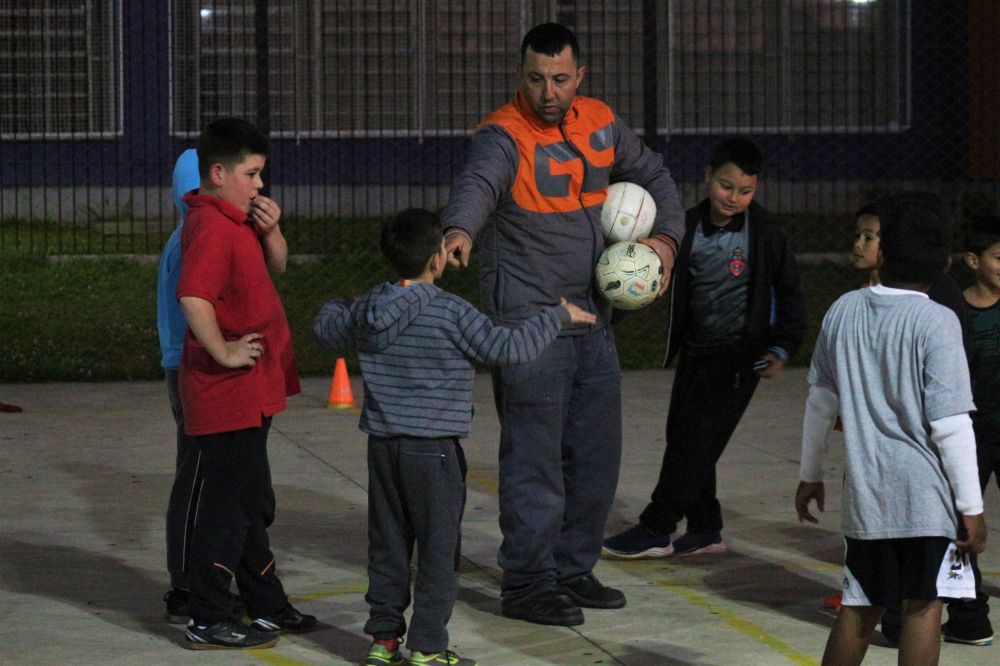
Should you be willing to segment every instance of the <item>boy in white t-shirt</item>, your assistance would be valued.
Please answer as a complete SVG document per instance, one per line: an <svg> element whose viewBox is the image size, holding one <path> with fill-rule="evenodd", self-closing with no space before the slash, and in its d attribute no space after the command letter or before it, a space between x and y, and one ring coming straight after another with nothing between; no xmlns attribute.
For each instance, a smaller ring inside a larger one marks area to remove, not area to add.
<svg viewBox="0 0 1000 666"><path fill-rule="evenodd" d="M975 443L969 412L974 410L960 326L953 312L927 299L926 288L947 262L952 225L939 200L922 193L903 193L882 198L877 205L881 222L882 284L846 293L827 312L814 350L804 422L800 481L795 500L799 521L817 522L808 509L811 499L824 509L823 462L828 436L839 412L843 421L845 452L843 527L846 544L843 604L827 643L823 663L856 664L861 662L885 606L902 606L903 621L899 663L936 663L940 640L941 598L974 598L974 580L965 555L985 549L986 531L975 457Z"/></svg>

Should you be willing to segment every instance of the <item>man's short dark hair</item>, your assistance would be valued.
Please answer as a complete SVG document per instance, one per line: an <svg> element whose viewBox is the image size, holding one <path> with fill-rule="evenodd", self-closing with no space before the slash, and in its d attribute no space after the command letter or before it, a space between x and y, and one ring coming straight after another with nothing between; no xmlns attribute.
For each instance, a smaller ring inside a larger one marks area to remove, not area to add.
<svg viewBox="0 0 1000 666"><path fill-rule="evenodd" d="M950 253L953 229L952 220L939 196L925 192L903 192L882 197L876 204L880 221L880 248L883 260L879 270L882 282L889 286L905 283L928 285L945 269Z"/></svg>
<svg viewBox="0 0 1000 666"><path fill-rule="evenodd" d="M267 157L270 152L270 143L267 137L252 124L239 118L222 118L212 122L205 127L200 136L197 148L199 173L204 178L208 178L212 164L220 163L230 170L245 160L248 155L260 155Z"/></svg>
<svg viewBox="0 0 1000 666"><path fill-rule="evenodd" d="M443 237L442 226L439 217L427 209L411 208L402 211L392 218L383 223L380 235L380 250L399 277L405 279L417 277L424 271L430 258L440 250Z"/></svg>
<svg viewBox="0 0 1000 666"><path fill-rule="evenodd" d="M964 227L963 242L963 251L980 255L995 244L1000 243L1000 217L992 216L978 216L971 221Z"/></svg>
<svg viewBox="0 0 1000 666"><path fill-rule="evenodd" d="M524 63L525 55L528 48L537 53L554 57L561 53L566 46L570 46L575 64L580 62L580 49L578 41L572 30L558 23L544 23L534 27L525 35L522 41L520 51L520 63Z"/></svg>
<svg viewBox="0 0 1000 666"><path fill-rule="evenodd" d="M709 167L713 172L727 163L733 163L747 175L753 176L761 174L763 159L760 149L754 142L742 137L733 137L721 141L713 148L709 161Z"/></svg>

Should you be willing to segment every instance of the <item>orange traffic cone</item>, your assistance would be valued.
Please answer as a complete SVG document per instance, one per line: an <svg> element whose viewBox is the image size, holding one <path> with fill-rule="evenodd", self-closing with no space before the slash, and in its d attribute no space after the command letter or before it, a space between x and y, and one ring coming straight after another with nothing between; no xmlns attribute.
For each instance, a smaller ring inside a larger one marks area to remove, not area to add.
<svg viewBox="0 0 1000 666"><path fill-rule="evenodd" d="M347 408L353 408L355 404L347 370L346 363L343 357L339 357L336 361L334 373L328 399L327 407L340 409Z"/></svg>

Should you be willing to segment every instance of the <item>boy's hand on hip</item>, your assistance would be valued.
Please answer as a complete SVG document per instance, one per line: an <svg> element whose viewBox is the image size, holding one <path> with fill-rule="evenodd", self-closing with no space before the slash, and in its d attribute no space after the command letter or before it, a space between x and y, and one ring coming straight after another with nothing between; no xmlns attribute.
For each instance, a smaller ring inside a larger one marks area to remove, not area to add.
<svg viewBox="0 0 1000 666"><path fill-rule="evenodd" d="M815 498L817 507L820 512L824 512L825 494L825 488L823 482L812 482L800 481L795 498L795 506L798 517L800 523L804 521L812 523L818 523L818 519L809 512L809 502Z"/></svg>
<svg viewBox="0 0 1000 666"><path fill-rule="evenodd" d="M263 336L258 333L250 333L237 340L225 342L225 356L217 361L220 365L229 368L253 367L264 352Z"/></svg>
<svg viewBox="0 0 1000 666"><path fill-rule="evenodd" d="M963 515L962 518L966 534L965 539L956 540L957 547L964 553L978 554L983 552L986 548L987 534L987 530L983 514L975 515Z"/></svg>

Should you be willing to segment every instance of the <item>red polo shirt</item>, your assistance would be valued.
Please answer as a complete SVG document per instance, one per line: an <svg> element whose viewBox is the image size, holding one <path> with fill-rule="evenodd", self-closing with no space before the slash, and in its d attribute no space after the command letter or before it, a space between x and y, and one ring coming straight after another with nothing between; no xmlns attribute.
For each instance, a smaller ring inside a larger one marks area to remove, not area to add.
<svg viewBox="0 0 1000 666"><path fill-rule="evenodd" d="M264 353L253 368L228 369L218 364L188 329L185 336L179 377L186 432L190 435L204 435L261 426L263 418L285 410L286 396L298 393L300 388L287 319L267 268L261 243L245 212L221 199L210 195L188 194L183 199L189 208L181 238L182 258L177 298L192 296L209 301L214 307L220 330L225 340L236 340L249 333L257 332L263 335Z"/></svg>

